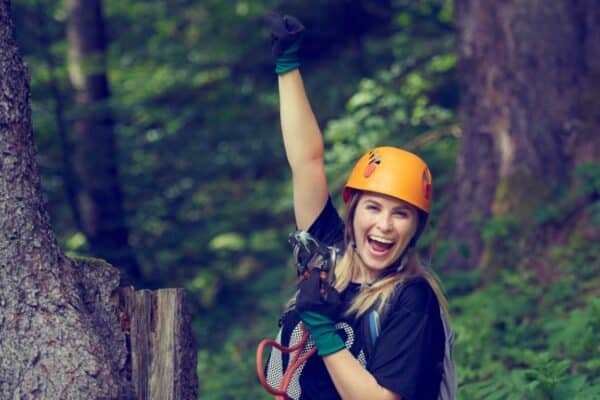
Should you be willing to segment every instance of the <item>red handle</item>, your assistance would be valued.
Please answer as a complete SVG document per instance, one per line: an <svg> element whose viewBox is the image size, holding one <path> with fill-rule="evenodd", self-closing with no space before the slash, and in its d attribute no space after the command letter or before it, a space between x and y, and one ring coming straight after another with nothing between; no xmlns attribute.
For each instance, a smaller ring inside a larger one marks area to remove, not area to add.
<svg viewBox="0 0 600 400"><path fill-rule="evenodd" d="M291 400L287 394L287 389L295 371L301 365L316 352L316 347L314 347L302 355L302 350L309 338L309 334L302 326L303 332L302 337L296 345L288 347L282 345L271 339L262 340L258 345L256 359L256 367L259 380L263 387L271 394L275 395L277 400ZM268 383L264 374L263 357L263 353L266 346L271 346L283 352L288 353L298 351L288 366L282 378L279 388L274 388Z"/></svg>

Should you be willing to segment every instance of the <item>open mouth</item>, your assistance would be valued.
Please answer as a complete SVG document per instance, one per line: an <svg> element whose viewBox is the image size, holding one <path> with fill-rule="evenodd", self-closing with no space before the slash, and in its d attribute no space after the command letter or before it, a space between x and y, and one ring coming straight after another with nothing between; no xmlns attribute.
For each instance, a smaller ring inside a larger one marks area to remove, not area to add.
<svg viewBox="0 0 600 400"><path fill-rule="evenodd" d="M370 246L372 250L376 253L384 253L391 249L394 245L394 241L386 238L374 235L369 235L367 239Z"/></svg>

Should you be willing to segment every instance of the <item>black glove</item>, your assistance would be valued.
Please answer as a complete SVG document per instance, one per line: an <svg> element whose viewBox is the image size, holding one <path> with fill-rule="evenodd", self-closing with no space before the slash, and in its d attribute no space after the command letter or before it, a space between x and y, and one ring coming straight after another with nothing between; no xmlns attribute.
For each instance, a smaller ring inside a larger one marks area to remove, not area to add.
<svg viewBox="0 0 600 400"><path fill-rule="evenodd" d="M300 61L298 52L305 28L299 20L292 16L281 16L277 14L271 14L268 18L270 29L270 33L272 48L272 53L276 60L276 73L281 74L290 71L299 67Z"/></svg>
<svg viewBox="0 0 600 400"><path fill-rule="evenodd" d="M335 321L339 319L342 304L340 295L329 283L326 276L321 276L321 270L318 268L313 268L308 278L302 280L298 285L298 291L295 308L300 313L308 311L312 311L327 317Z"/></svg>
<svg viewBox="0 0 600 400"><path fill-rule="evenodd" d="M305 328L310 334L317 348L319 355L326 356L337 352L345 348L345 344L338 333L336 327L335 323L338 319L341 308L341 301L339 293L329 284L326 276L322 276L322 271L318 268L313 268L308 277L300 282L298 286L299 291L296 300L296 311L302 321Z"/></svg>

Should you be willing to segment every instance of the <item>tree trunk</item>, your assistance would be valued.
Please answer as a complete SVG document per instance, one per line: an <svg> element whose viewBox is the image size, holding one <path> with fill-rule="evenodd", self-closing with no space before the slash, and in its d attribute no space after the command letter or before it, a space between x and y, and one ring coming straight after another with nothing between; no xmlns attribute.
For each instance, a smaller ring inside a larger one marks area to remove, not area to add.
<svg viewBox="0 0 600 400"><path fill-rule="evenodd" d="M77 174L79 178L79 206L84 232L90 245L91 253L105 259L114 265L124 270L129 278L135 283L142 284L142 274L128 240L129 236L123 205L123 196L119 180L117 157L117 149L114 125L109 106L110 94L106 71L105 53L106 45L104 22L100 0L67 0L67 36L69 47L69 74L76 93L74 149Z"/></svg>
<svg viewBox="0 0 600 400"><path fill-rule="evenodd" d="M72 147L69 136L68 124L65 111L65 100L60 88L60 80L54 55L51 50L53 42L51 33L47 26L46 20L51 12L46 5L40 1L36 1L34 10L35 16L35 26L39 27L35 32L36 46L40 48L44 62L43 68L47 69L49 77L48 87L52 98L52 107L55 118L57 134L59 139L61 156L61 166L62 170L60 174L62 178L66 199L76 227L83 232L83 225L77 199L77 181L73 164Z"/></svg>
<svg viewBox="0 0 600 400"><path fill-rule="evenodd" d="M126 351L123 336L108 298L118 284L118 273L113 269L83 270L63 255L51 230L43 202L36 164L31 121L27 72L15 41L9 1L0 0L0 352L0 399L78 399L120 398L130 396L125 381Z"/></svg>
<svg viewBox="0 0 600 400"><path fill-rule="evenodd" d="M512 237L517 232L534 231L533 211L554 198L561 185L568 184L575 166L584 161L596 160L600 153L598 116L600 112L598 93L600 88L599 2L595 0L523 0L495 1L455 0L455 20L458 31L459 72L461 83L460 115L463 133L451 199L441 227L441 238L454 238L453 248L445 262L449 269L474 268L479 266L502 265L512 245L527 237ZM527 251L527 243L521 242L521 250ZM482 236L482 224L486 230Z"/></svg>

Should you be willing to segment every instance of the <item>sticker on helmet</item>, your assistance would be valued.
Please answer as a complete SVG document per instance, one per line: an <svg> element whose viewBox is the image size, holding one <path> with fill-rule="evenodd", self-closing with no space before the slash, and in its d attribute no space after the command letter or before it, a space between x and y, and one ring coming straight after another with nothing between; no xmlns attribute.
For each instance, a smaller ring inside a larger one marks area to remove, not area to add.
<svg viewBox="0 0 600 400"><path fill-rule="evenodd" d="M370 151L369 154L369 160L367 165L364 170L364 177L367 178L372 175L376 168L376 165L381 163L381 161L379 157L375 152L376 151Z"/></svg>
<svg viewBox="0 0 600 400"><path fill-rule="evenodd" d="M422 176L423 186L424 199L429 200L431 196L431 176L427 167L425 169Z"/></svg>

